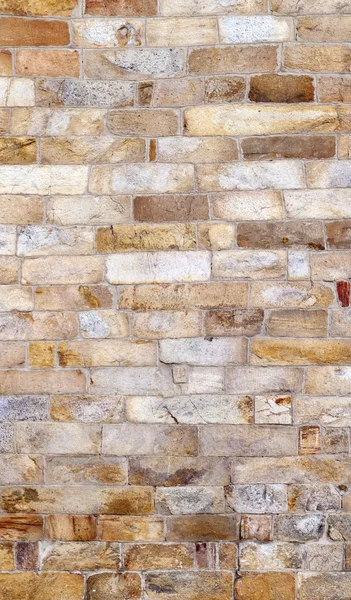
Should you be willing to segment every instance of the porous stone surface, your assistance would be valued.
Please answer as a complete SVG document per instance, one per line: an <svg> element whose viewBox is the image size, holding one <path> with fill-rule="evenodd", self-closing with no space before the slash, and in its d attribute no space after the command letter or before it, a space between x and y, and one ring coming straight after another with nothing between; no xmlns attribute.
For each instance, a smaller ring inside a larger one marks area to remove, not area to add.
<svg viewBox="0 0 351 600"><path fill-rule="evenodd" d="M351 0L0 0L0 600L322 600L351 600L351 201Z"/></svg>

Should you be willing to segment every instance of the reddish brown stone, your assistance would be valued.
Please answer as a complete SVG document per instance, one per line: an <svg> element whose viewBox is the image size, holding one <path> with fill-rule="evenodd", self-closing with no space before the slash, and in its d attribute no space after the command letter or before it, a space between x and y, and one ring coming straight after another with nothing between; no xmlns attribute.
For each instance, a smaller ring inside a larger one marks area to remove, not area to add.
<svg viewBox="0 0 351 600"><path fill-rule="evenodd" d="M241 524L241 538L244 539L256 540L262 542L266 542L270 541L271 537L272 520L271 516L265 515L259 515L250 514L246 515L242 515Z"/></svg>
<svg viewBox="0 0 351 600"><path fill-rule="evenodd" d="M239 247L271 249L286 248L292 246L303 246L315 250L324 250L324 237L322 224L317 221L311 221L307 222L301 221L289 221L287 222L258 222L242 223L238 225L237 234L237 242Z"/></svg>
<svg viewBox="0 0 351 600"><path fill-rule="evenodd" d="M321 159L335 157L336 144L334 136L273 136L271 137L259 137L245 138L241 143L244 158L248 160L264 160L282 158L292 158Z"/></svg>
<svg viewBox="0 0 351 600"><path fill-rule="evenodd" d="M327 241L330 248L337 249L351 249L351 220L345 220L341 221L337 221L329 223L326 223L326 227Z"/></svg>
<svg viewBox="0 0 351 600"><path fill-rule="evenodd" d="M276 572L268 573L242 573L235 583L236 599L239 600L295 600L295 575L291 573Z"/></svg>
<svg viewBox="0 0 351 600"><path fill-rule="evenodd" d="M195 515L171 517L167 519L167 532L166 539L169 541L216 541L220 540L233 541L238 540L239 536L239 515L207 515Z"/></svg>
<svg viewBox="0 0 351 600"><path fill-rule="evenodd" d="M321 447L320 432L320 428L317 426L305 426L300 428L299 435L299 454L316 454L320 452Z"/></svg>
<svg viewBox="0 0 351 600"><path fill-rule="evenodd" d="M175 221L182 222L197 220L205 220L209 218L208 200L206 196L202 195L186 195L182 196L137 196L134 200L134 217L136 221L159 222Z"/></svg>
<svg viewBox="0 0 351 600"><path fill-rule="evenodd" d="M70 541L89 541L96 538L96 521L94 517L90 516L80 516L62 515L50 515L47 517L45 534L48 539Z"/></svg>
<svg viewBox="0 0 351 600"><path fill-rule="evenodd" d="M31 542L18 542L16 545L16 564L18 570L27 571L33 571L37 570L38 566L38 544Z"/></svg>
<svg viewBox="0 0 351 600"><path fill-rule="evenodd" d="M138 102L139 106L148 106L151 104L153 92L153 83L154 82L151 81L147 82L142 82L138 83L137 89L138 97Z"/></svg>
<svg viewBox="0 0 351 600"><path fill-rule="evenodd" d="M274 102L279 103L284 102L288 103L305 102L314 102L314 87L312 77L308 76L285 75L271 74L265 74L251 77L249 99L254 102Z"/></svg>
<svg viewBox="0 0 351 600"><path fill-rule="evenodd" d="M36 515L23 515L20 514L16 515L0 515L0 540L8 540L12 541L21 540L39 540L43 534L43 517Z"/></svg>
<svg viewBox="0 0 351 600"><path fill-rule="evenodd" d="M157 0L86 0L86 13L90 14L94 14L116 16L151 16L157 14Z"/></svg>
<svg viewBox="0 0 351 600"><path fill-rule="evenodd" d="M338 281L336 285L337 287L337 293L339 301L340 302L342 307L348 307L350 304L350 282L348 281Z"/></svg>
<svg viewBox="0 0 351 600"><path fill-rule="evenodd" d="M29 20L13 17L15 18L0 18L0 34L1 44L5 46L64 46L68 45L70 41L70 37L68 28L68 24L62 21L54 20L51 21L35 19Z"/></svg>

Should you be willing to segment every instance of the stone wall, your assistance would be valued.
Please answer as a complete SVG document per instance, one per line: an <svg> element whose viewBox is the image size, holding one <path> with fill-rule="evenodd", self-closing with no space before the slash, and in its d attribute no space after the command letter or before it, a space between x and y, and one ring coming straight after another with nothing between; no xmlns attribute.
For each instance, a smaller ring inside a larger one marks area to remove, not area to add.
<svg viewBox="0 0 351 600"><path fill-rule="evenodd" d="M85 0L0 0L0 571L0 600L337 600L351 599L351 467L349 431L351 424L351 92L351 0Z"/></svg>

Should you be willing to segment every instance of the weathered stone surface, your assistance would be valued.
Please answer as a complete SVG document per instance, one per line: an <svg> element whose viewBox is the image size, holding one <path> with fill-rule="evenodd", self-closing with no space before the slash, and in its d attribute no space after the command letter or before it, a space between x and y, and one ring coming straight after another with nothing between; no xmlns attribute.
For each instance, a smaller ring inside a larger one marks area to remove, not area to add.
<svg viewBox="0 0 351 600"><path fill-rule="evenodd" d="M85 53L85 75L90 79L113 79L117 78L121 79L138 80L152 78L158 78L160 79L179 76L183 75L185 71L185 55L183 49L173 48L145 48L141 49L135 48L125 48L117 51L111 50L87 50Z"/></svg>
<svg viewBox="0 0 351 600"><path fill-rule="evenodd" d="M102 541L76 542L57 541L55 542L45 542L41 543L41 554L40 559L42 571L48 571L52 570L59 571L75 570L77 569L90 571L100 569L113 569L117 570L120 566L120 549L119 544L100 542Z"/></svg>
<svg viewBox="0 0 351 600"><path fill-rule="evenodd" d="M58 20L30 19L25 19L14 17L4 18L3 16L0 20L0 33L3 45L8 46L65 46L69 44L70 38L67 22Z"/></svg>
<svg viewBox="0 0 351 600"><path fill-rule="evenodd" d="M47 481L54 484L109 484L122 485L127 482L127 468L126 459L113 457L81 457L77 456L73 457L57 456L57 457L47 457Z"/></svg>
<svg viewBox="0 0 351 600"><path fill-rule="evenodd" d="M40 539L43 534L43 519L41 516L33 515L22 515L20 514L16 515L0 515L0 540L16 541L21 540L34 541Z"/></svg>
<svg viewBox="0 0 351 600"><path fill-rule="evenodd" d="M145 225L115 226L98 229L96 241L98 253L112 253L125 251L142 250L146 251L159 250L183 250L195 249L197 244L195 226L186 224L149 225Z"/></svg>
<svg viewBox="0 0 351 600"><path fill-rule="evenodd" d="M294 512L306 511L309 512L322 512L336 511L340 510L340 494L334 486L330 485L314 485L313 487L305 485L291 485L288 489L288 495L289 511Z"/></svg>
<svg viewBox="0 0 351 600"><path fill-rule="evenodd" d="M297 544L281 543L259 544L251 542L247 542L241 545L239 557L240 565L241 569L254 570L295 569L301 569L303 566L303 560L301 547Z"/></svg>
<svg viewBox="0 0 351 600"><path fill-rule="evenodd" d="M325 72L348 73L350 70L351 58L347 47L342 45L329 45L327 46L319 44L310 45L301 43L292 45L286 44L284 54L284 67L288 70L292 70L316 72Z"/></svg>
<svg viewBox="0 0 351 600"><path fill-rule="evenodd" d="M272 248L305 247L318 251L324 249L324 234L322 224L317 222L311 221L304 222L302 221L291 221L287 223L276 222L264 223L242 223L238 225L237 232L237 242L239 247L254 248L262 248L267 249Z"/></svg>
<svg viewBox="0 0 351 600"><path fill-rule="evenodd" d="M86 135L97 135L102 133L104 125L104 111L101 109L77 109L37 108L15 108L13 111L13 116L11 124L11 130L12 134L20 136L28 135L59 136L76 135L84 133ZM71 190L66 193L72 193Z"/></svg>
<svg viewBox="0 0 351 600"><path fill-rule="evenodd" d="M138 313L134 315L133 324L133 333L137 338L152 339L173 338L194 337L201 336L202 332L202 323L201 314L197 311L156 311L152 312Z"/></svg>
<svg viewBox="0 0 351 600"><path fill-rule="evenodd" d="M298 483L305 484L326 483L330 482L335 483L342 481L348 480L351 466L350 461L348 457L332 456L318 456L313 456L288 457L278 458L248 458L236 460L232 467L232 481L236 483L251 483L258 480L262 482L271 483Z"/></svg>
<svg viewBox="0 0 351 600"><path fill-rule="evenodd" d="M225 76L221 77L213 77L205 79L205 102L210 103L235 102L243 101L245 97L246 87L245 79L241 77L229 76Z"/></svg>
<svg viewBox="0 0 351 600"><path fill-rule="evenodd" d="M125 568L128 570L159 570L163 569L168 570L182 568L192 568L194 561L193 554L193 550L190 545L180 544L148 544L144 545L138 544L129 544L125 552L124 559Z"/></svg>
<svg viewBox="0 0 351 600"><path fill-rule="evenodd" d="M330 158L334 157L336 152L335 139L333 136L272 136L259 138L255 137L243 139L241 143L244 158L248 160L261 160L283 158L294 158L317 159Z"/></svg>
<svg viewBox="0 0 351 600"><path fill-rule="evenodd" d="M45 537L51 540L76 541L89 541L96 538L96 525L94 517L84 516L58 515L49 515L46 520L45 529Z"/></svg>
<svg viewBox="0 0 351 600"><path fill-rule="evenodd" d="M2 14L10 14L24 16L64 16L69 17L74 13L77 6L77 0L45 0L45 2L42 0L2 0L0 7Z"/></svg>
<svg viewBox="0 0 351 600"><path fill-rule="evenodd" d="M318 282L314 284L303 282L297 282L293 283L287 282L276 282L272 283L268 282L253 282L252 286L251 305L255 307L276 308L305 308L328 307L332 305L334 301L334 293L331 287Z"/></svg>
<svg viewBox="0 0 351 600"><path fill-rule="evenodd" d="M190 74L226 74L235 70L236 73L245 73L273 71L277 68L277 46L270 45L268 46L238 46L215 48L203 48L191 50L189 56L189 70ZM346 51L344 51L345 63L346 61Z"/></svg>
<svg viewBox="0 0 351 600"><path fill-rule="evenodd" d="M39 456L27 455L6 454L5 456L0 455L1 472L0 477L1 485L40 483L43 483L43 464L42 457ZM4 448L6 430L0 430L2 447ZM12 450L9 444L8 448L1 451L11 452Z"/></svg>
<svg viewBox="0 0 351 600"><path fill-rule="evenodd" d="M70 421L93 422L121 422L123 419L124 401L123 397L111 395L109 396L91 396L87 395L81 396L60 396L51 396L50 407L50 415L53 420L63 422Z"/></svg>
<svg viewBox="0 0 351 600"><path fill-rule="evenodd" d="M288 19L278 18L270 16L241 16L239 17L233 16L218 17L219 29L219 34L220 42L226 44L254 43L263 42L271 42L288 41L292 39L292 23Z"/></svg>
<svg viewBox="0 0 351 600"><path fill-rule="evenodd" d="M80 57L77 51L73 50L27 50L19 50L16 55L16 72L18 75L31 76L56 77L73 77L78 78L80 74Z"/></svg>
<svg viewBox="0 0 351 600"><path fill-rule="evenodd" d="M102 366L151 366L156 364L156 355L157 349L155 343L146 341L142 343L116 340L90 340L66 342L60 342L58 346L58 356L60 366L65 367L83 366L87 367Z"/></svg>
<svg viewBox="0 0 351 600"><path fill-rule="evenodd" d="M286 515L279 515L275 517L274 526L274 531L276 539L281 540L301 542L316 540L320 539L322 536L324 531L325 521L323 516L318 514L313 515L304 516Z"/></svg>
<svg viewBox="0 0 351 600"><path fill-rule="evenodd" d="M88 0L86 6L86 14L111 15L119 15L121 14L127 16L153 16L157 11L157 2L154 0L137 0L132 3L128 2L128 0L112 0L107 4L102 0Z"/></svg>
<svg viewBox="0 0 351 600"><path fill-rule="evenodd" d="M349 345L347 340L324 340L320 339L317 347L314 340L300 338L300 340L276 338L263 338L253 340L251 359L252 364L259 364L263 365L276 364L282 365L341 364L349 364L351 357L351 344Z"/></svg>
<svg viewBox="0 0 351 600"><path fill-rule="evenodd" d="M307 570L312 571L342 571L343 565L343 548L341 544L311 544L306 544L306 550L305 565Z"/></svg>
<svg viewBox="0 0 351 600"><path fill-rule="evenodd" d="M200 454L207 456L248 456L259 453L260 455L267 456L292 455L296 454L296 433L294 428L284 428L284 437L282 437L280 427L258 426L213 425L209 427L200 426Z"/></svg>
<svg viewBox="0 0 351 600"><path fill-rule="evenodd" d="M185 362L190 365L210 365L219 366L223 364L244 364L246 361L246 356L247 346L245 340L241 339L223 338L217 340L197 338L179 340L162 340L159 342L160 352L160 360L164 363L181 363Z"/></svg>
<svg viewBox="0 0 351 600"><path fill-rule="evenodd" d="M164 522L162 517L156 516L145 517L123 516L100 516L98 525L99 529L99 534L102 540L107 541L118 541L127 542L146 541L155 542L164 540Z"/></svg>
<svg viewBox="0 0 351 600"><path fill-rule="evenodd" d="M143 26L142 21L135 19L130 20L123 18L111 19L105 20L95 19L73 20L73 32L74 44L79 47L113 47L136 46L142 45Z"/></svg>
<svg viewBox="0 0 351 600"><path fill-rule="evenodd" d="M44 107L58 106L95 107L119 107L132 106L134 101L134 85L128 82L86 80L86 81L75 79L54 80L50 79L38 79L36 82L36 89L37 105Z"/></svg>
<svg viewBox="0 0 351 600"><path fill-rule="evenodd" d="M287 369L280 367L234 367L227 370L227 385L230 392L238 394L263 394L273 392L285 392L300 391L302 388L302 374L300 370L291 368Z"/></svg>
<svg viewBox="0 0 351 600"><path fill-rule="evenodd" d="M229 465L226 459L208 457L166 457L132 457L129 461L129 482L136 485L171 486L184 485L188 484L195 485L213 485L217 486L224 485L228 485L230 480L229 471Z"/></svg>
<svg viewBox="0 0 351 600"><path fill-rule="evenodd" d="M311 310L283 310L271 311L267 326L267 330L270 336L295 337L327 337L328 317L327 311L309 309Z"/></svg>
<svg viewBox="0 0 351 600"><path fill-rule="evenodd" d="M266 12L266 6L264 0L228 0L224 6L222 0L203 0L199 6L197 0L161 0L161 13L167 15L173 14L178 15L214 14L228 13L239 14L254 13L254 14Z"/></svg>
<svg viewBox="0 0 351 600"><path fill-rule="evenodd" d="M102 453L121 456L128 455L150 455L191 456L196 454L197 446L197 431L195 427L186 426L178 427L156 424L146 427L140 424L133 424L126 423L119 425L105 425L103 433Z"/></svg>
<svg viewBox="0 0 351 600"><path fill-rule="evenodd" d="M239 528L239 520L237 516L208 514L204 515L194 515L170 517L167 518L167 540L172 541L181 540L190 541L238 540Z"/></svg>
<svg viewBox="0 0 351 600"><path fill-rule="evenodd" d="M235 512L242 513L252 513L256 514L265 513L275 513L286 512L287 508L287 491L284 485L272 485L268 486L261 484L256 485L238 486L229 486L226 490L226 503L227 507Z"/></svg>
<svg viewBox="0 0 351 600"><path fill-rule="evenodd" d="M240 535L241 539L245 539L254 540L262 542L266 542L270 541L271 537L272 523L272 517L267 515L258 515L246 514L241 516L241 526Z"/></svg>
<svg viewBox="0 0 351 600"><path fill-rule="evenodd" d="M85 137L81 139L60 137L50 138L46 138L42 141L41 150L43 163L51 164L96 163L107 163L132 162L143 161L145 156L145 142L141 139L118 139L106 137L93 138Z"/></svg>
<svg viewBox="0 0 351 600"><path fill-rule="evenodd" d="M147 31L147 42L149 46L160 47L172 47L188 45L191 46L211 45L217 43L217 25L216 18L206 17L195 19L188 19L184 18L180 20L179 18L149 19Z"/></svg>
<svg viewBox="0 0 351 600"><path fill-rule="evenodd" d="M90 392L104 394L113 392L118 394L145 395L153 395L157 394L166 397L173 396L177 393L177 389L171 380L171 376L169 370L146 367L110 367L108 371L105 369L96 369L91 373Z"/></svg>
<svg viewBox="0 0 351 600"><path fill-rule="evenodd" d="M253 76L250 81L250 85L249 100L256 102L286 102L290 103L303 102L310 102L314 100L314 92L313 79L308 76L299 76L289 75L283 76L273 74L269 75Z"/></svg>
<svg viewBox="0 0 351 600"><path fill-rule="evenodd" d="M241 335L252 336L260 333L263 321L263 311L256 309L247 310L236 309L232 310L226 310L210 311L206 314L205 323L205 329L207 335L223 336L228 335Z"/></svg>
<svg viewBox="0 0 351 600"><path fill-rule="evenodd" d="M164 600L169 596L170 590L172 590L173 600L182 600L185 598L189 600L209 599L214 600L228 600L232 597L233 581L233 575L228 572L219 573L214 571L206 571L202 572L190 571L183 573L172 572L160 573L148 573L146 576L146 597L150 600L157 598Z"/></svg>
<svg viewBox="0 0 351 600"><path fill-rule="evenodd" d="M107 573L98 574L89 576L87 582L87 596L88 600L138 600L141 595L141 579L139 574L135 573L123 573L121 574Z"/></svg>
<svg viewBox="0 0 351 600"><path fill-rule="evenodd" d="M74 256L71 255L60 258L60 271L54 269L57 264L57 258L48 256L40 258L26 258L23 264L22 277L22 283L27 285L34 284L54 284L65 283L71 284L98 283L102 280L103 274L103 261L102 257L94 256L84 257L86 256Z"/></svg>
<svg viewBox="0 0 351 600"><path fill-rule="evenodd" d="M240 578L235 581L235 592L238 600L260 600L262 599L273 600L278 597L281 600L294 600L295 596L295 578L293 574L289 573L278 572L254 574L256 573L243 573Z"/></svg>
<svg viewBox="0 0 351 600"><path fill-rule="evenodd" d="M40 310L89 310L101 308L112 308L112 304L113 298L110 289L105 285L98 286L82 285L71 286L63 285L55 287L37 287L35 294L36 308ZM25 310L20 308L17 310Z"/></svg>
<svg viewBox="0 0 351 600"><path fill-rule="evenodd" d="M224 512L224 492L222 487L204 487L198 486L194 487L190 486L184 487L179 486L177 487L163 487L157 488L155 496L155 505L158 513L167 515L188 514L215 513L220 513Z"/></svg>
<svg viewBox="0 0 351 600"><path fill-rule="evenodd" d="M291 424L292 420L292 401L290 395L278 395L276 396L257 396L255 399L255 423L262 423Z"/></svg>
<svg viewBox="0 0 351 600"><path fill-rule="evenodd" d="M6 600L16 600L19 596L26 600L44 600L47 596L48 590L50 590L50 596L51 600L81 600L84 593L84 579L82 575L74 573L22 573L18 572L16 573L2 573L0 576L0 583L2 592Z"/></svg>
<svg viewBox="0 0 351 600"><path fill-rule="evenodd" d="M347 598L350 593L351 583L351 573L324 573L322 574L302 573L298 575L298 600L315 600L322 595L325 600L343 600Z"/></svg>
<svg viewBox="0 0 351 600"><path fill-rule="evenodd" d="M30 423L22 422L17 424L18 447L21 453L29 453L33 452L50 454L54 453L63 454L97 454L99 449L100 435L100 427L96 425L68 424L38 423Z"/></svg>

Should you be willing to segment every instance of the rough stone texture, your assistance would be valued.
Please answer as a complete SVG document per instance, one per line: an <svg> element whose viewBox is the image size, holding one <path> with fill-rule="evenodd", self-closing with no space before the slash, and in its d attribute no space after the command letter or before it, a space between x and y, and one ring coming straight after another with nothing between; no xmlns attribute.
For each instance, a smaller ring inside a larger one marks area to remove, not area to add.
<svg viewBox="0 0 351 600"><path fill-rule="evenodd" d="M351 0L0 0L0 600L322 600L351 599L351 292Z"/></svg>

